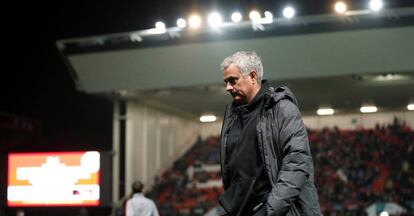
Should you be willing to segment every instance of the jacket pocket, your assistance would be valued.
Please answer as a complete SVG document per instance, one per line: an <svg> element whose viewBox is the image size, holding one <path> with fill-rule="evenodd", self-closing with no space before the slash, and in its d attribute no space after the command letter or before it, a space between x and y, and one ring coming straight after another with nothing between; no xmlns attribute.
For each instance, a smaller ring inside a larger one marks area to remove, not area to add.
<svg viewBox="0 0 414 216"><path fill-rule="evenodd" d="M268 191L257 193L256 193L252 191L249 196L249 199L245 205L243 211L241 215L254 215L258 212L260 211L264 211L265 213L265 207L267 202L267 198L269 193Z"/></svg>
<svg viewBox="0 0 414 216"><path fill-rule="evenodd" d="M243 208L246 203L246 202L251 194L251 190L253 183L254 185L255 178L251 178L247 179L240 180L233 182L231 186L220 196L218 200L221 206L225 209L228 214L234 216L238 215Z"/></svg>

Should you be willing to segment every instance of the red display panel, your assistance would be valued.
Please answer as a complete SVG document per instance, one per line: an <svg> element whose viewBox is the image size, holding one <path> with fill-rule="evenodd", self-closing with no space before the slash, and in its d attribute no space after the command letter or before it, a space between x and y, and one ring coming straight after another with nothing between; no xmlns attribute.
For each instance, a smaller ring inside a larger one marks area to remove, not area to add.
<svg viewBox="0 0 414 216"><path fill-rule="evenodd" d="M8 175L7 202L9 207L36 206L98 206L100 195L100 181L99 177L100 167L100 154L96 151L86 151L82 152L53 152L31 153L9 153L8 158Z"/></svg>

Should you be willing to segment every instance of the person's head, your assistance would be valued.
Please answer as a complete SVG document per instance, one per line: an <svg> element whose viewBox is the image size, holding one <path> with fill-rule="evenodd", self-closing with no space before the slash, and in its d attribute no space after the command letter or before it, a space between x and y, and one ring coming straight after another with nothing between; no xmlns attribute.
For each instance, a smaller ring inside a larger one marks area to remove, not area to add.
<svg viewBox="0 0 414 216"><path fill-rule="evenodd" d="M140 181L135 181L132 185L132 192L135 193L142 193L144 186L142 182Z"/></svg>
<svg viewBox="0 0 414 216"><path fill-rule="evenodd" d="M232 96L234 101L238 103L250 103L260 89L261 82L263 75L263 68L261 60L259 56L253 51L239 51L228 57L224 59L221 65L221 69L223 72L223 79L226 84L226 89Z"/></svg>

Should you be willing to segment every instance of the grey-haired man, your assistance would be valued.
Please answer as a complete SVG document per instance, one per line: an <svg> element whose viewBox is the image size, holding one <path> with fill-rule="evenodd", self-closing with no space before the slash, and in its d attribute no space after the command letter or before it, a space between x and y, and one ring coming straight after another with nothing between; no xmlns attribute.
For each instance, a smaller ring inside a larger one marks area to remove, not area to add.
<svg viewBox="0 0 414 216"><path fill-rule="evenodd" d="M314 182L314 175L313 164L306 130L299 112L296 99L292 92L286 87L272 88L263 77L263 67L260 57L254 52L239 51L224 59L221 65L226 89L233 98L233 102L226 107L221 135L220 148L220 160L223 183L225 191L223 195L219 197L219 215L239 216L279 215L321 215L317 192Z"/></svg>

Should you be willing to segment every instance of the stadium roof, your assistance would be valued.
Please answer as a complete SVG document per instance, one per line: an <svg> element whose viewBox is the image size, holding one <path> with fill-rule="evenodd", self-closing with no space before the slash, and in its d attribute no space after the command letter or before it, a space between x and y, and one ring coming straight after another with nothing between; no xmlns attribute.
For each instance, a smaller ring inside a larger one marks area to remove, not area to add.
<svg viewBox="0 0 414 216"><path fill-rule="evenodd" d="M238 50L256 50L262 57L265 70L265 77L275 85L286 85L293 89L299 100L301 111L305 114L314 114L319 107L333 107L337 113L356 113L361 105L368 104L378 105L380 111L391 110L404 110L406 105L414 100L414 42L414 7L389 9L376 13L365 10L351 11L345 16L331 14L302 16L291 20L276 18L270 23L255 24L247 21L238 24L226 23L218 30L205 28L198 31L184 30L177 27L168 27L164 33L154 33L153 29L59 40L57 45L77 85L78 90L114 98L126 98L185 116L194 117L207 113L221 115L225 104L230 101L222 83L219 66L223 58Z"/></svg>

